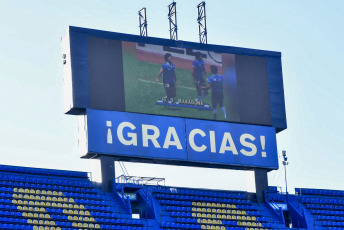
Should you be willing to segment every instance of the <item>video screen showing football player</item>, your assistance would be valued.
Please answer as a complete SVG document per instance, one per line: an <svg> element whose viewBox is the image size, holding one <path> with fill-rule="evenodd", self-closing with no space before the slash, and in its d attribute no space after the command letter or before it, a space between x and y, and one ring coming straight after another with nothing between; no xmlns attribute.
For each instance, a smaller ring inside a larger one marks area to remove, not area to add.
<svg viewBox="0 0 344 230"><path fill-rule="evenodd" d="M207 88L204 88L206 72L205 69L205 65L201 52L196 52L195 58L197 58L193 61L192 68L192 73L193 81L197 91L197 96L196 101L201 101L205 95L206 96L208 93L208 92Z"/></svg>
<svg viewBox="0 0 344 230"><path fill-rule="evenodd" d="M223 104L224 97L223 90L223 76L219 74L218 73L218 67L213 65L210 66L212 76L211 74L208 78L208 84L206 87L202 87L202 88L207 89L211 88L212 102L213 115L215 120L217 119L217 106L219 105L223 113L223 116L225 120L226 118L226 110Z"/></svg>
<svg viewBox="0 0 344 230"><path fill-rule="evenodd" d="M166 97L162 100L167 102L168 103L173 103L173 98L177 97L176 96L176 83L177 83L175 71L175 65L172 61L172 55L169 53L164 54L165 63L163 63L156 79L156 83L160 81L161 75L163 75L163 85L165 89L166 93Z"/></svg>

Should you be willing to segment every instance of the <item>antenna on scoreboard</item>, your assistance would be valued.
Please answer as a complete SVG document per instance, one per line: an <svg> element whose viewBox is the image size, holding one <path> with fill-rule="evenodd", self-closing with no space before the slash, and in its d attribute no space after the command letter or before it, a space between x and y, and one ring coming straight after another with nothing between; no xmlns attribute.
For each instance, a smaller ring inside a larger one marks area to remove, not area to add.
<svg viewBox="0 0 344 230"><path fill-rule="evenodd" d="M198 15L197 19L199 31L199 39L200 43L205 44L207 44L207 33L206 20L206 16L205 3L204 1L197 5Z"/></svg>
<svg viewBox="0 0 344 230"><path fill-rule="evenodd" d="M169 12L168 13L169 25L170 39L173 40L178 40L178 36L177 29L178 31L177 23L177 19L176 14L177 16L176 7L176 2L173 1L168 7Z"/></svg>
<svg viewBox="0 0 344 230"><path fill-rule="evenodd" d="M146 9L145 7L143 8L139 11L138 12L139 20L140 36L146 36L146 37L148 36L147 25Z"/></svg>

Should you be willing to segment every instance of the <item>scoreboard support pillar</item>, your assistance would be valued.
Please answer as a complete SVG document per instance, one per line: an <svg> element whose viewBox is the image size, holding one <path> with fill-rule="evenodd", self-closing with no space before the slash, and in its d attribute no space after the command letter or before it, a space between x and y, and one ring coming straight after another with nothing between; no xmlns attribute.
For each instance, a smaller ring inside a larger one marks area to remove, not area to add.
<svg viewBox="0 0 344 230"><path fill-rule="evenodd" d="M258 203L264 203L264 191L268 190L268 177L267 172L269 172L265 169L255 169L254 172L255 176L256 192L256 199Z"/></svg>
<svg viewBox="0 0 344 230"><path fill-rule="evenodd" d="M101 171L102 182L101 189L105 192L111 192L112 190L112 180L115 179L115 165L114 158L110 156L101 155L99 158L100 159Z"/></svg>

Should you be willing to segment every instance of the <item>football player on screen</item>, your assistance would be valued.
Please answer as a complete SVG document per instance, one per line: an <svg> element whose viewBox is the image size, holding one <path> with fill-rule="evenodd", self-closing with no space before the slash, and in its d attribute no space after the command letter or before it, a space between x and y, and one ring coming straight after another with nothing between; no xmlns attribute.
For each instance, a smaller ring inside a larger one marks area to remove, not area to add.
<svg viewBox="0 0 344 230"><path fill-rule="evenodd" d="M224 95L223 94L223 76L218 74L218 67L214 65L211 65L210 67L212 75L208 77L208 84L206 87L202 87L203 89L207 89L211 88L212 102L213 115L215 120L217 119L217 106L218 104L223 113L224 118L226 119L226 110L223 104Z"/></svg>
<svg viewBox="0 0 344 230"><path fill-rule="evenodd" d="M203 58L202 60L202 56L201 52L196 52L195 56L195 60L193 61L192 68L192 73L193 81L195 85L197 92L197 96L196 101L201 101L205 95L206 96L208 94L208 90L207 89L203 87L205 83L205 81L204 79L206 75L205 68L205 64Z"/></svg>
<svg viewBox="0 0 344 230"><path fill-rule="evenodd" d="M169 103L173 103L173 98L176 97L176 83L177 83L175 71L175 66L173 62L172 61L172 56L170 53L166 53L164 57L165 61L165 63L163 63L156 79L156 83L160 81L161 75L163 75L163 83L166 93L166 97L162 100Z"/></svg>

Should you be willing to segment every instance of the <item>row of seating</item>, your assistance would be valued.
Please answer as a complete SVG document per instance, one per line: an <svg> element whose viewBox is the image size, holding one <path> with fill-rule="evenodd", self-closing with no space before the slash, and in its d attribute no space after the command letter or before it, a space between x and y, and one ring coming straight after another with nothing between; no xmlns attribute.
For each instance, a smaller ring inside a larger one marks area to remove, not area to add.
<svg viewBox="0 0 344 230"><path fill-rule="evenodd" d="M232 203L239 204L250 204L252 203L248 200L241 199L221 198L207 197L199 196L195 196L177 195L173 195L157 193L155 194L154 194L157 199L174 200L183 201L193 201L212 202Z"/></svg>
<svg viewBox="0 0 344 230"><path fill-rule="evenodd" d="M229 198L246 199L248 193L244 192L223 192L204 190L206 191L201 190L191 189L180 188L166 187L159 187L155 192L159 193L172 194L187 195L194 196L198 196L224 198Z"/></svg>
<svg viewBox="0 0 344 230"><path fill-rule="evenodd" d="M301 201L302 203L317 204L327 204L340 205L344 205L344 199L329 199L314 197L301 197Z"/></svg>
<svg viewBox="0 0 344 230"><path fill-rule="evenodd" d="M177 206L182 206L191 207L195 206L208 207L213 207L211 203L207 204L206 202L202 202L201 205L193 205L193 202L189 201L168 200L162 199L157 199L162 205ZM256 208L255 206L251 204L247 204L227 203L217 203L216 206L220 205L219 208L228 209L232 208L234 204L235 206L235 207L239 209L250 210L256 210ZM203 203L205 204L202 204Z"/></svg>
<svg viewBox="0 0 344 230"><path fill-rule="evenodd" d="M344 216L344 211L323 210L317 209L312 209L310 210L313 215L324 215L339 216ZM307 204L306 207L308 206Z"/></svg>
<svg viewBox="0 0 344 230"><path fill-rule="evenodd" d="M344 197L344 191L334 190L318 189L300 188L295 188L295 194L298 195L309 195L326 196L331 196L340 197Z"/></svg>
<svg viewBox="0 0 344 230"><path fill-rule="evenodd" d="M344 207L343 206L331 205L327 205L311 204L303 204L305 205L307 209L315 209L320 210L337 211L343 211L344 209Z"/></svg>
<svg viewBox="0 0 344 230"><path fill-rule="evenodd" d="M336 221L340 221L344 222L344 216L333 216L319 215L318 217L317 215L317 220L325 220Z"/></svg>
<svg viewBox="0 0 344 230"><path fill-rule="evenodd" d="M52 190L64 192L75 192L90 193L97 194L97 192L95 188L85 188L66 186L49 185L43 184L27 183L19 182L21 183L16 182L6 181L0 181L0 185L1 187L5 187L8 189L2 190L4 191L9 189L7 188L13 189L16 188L20 187L21 188L27 189Z"/></svg>
<svg viewBox="0 0 344 230"><path fill-rule="evenodd" d="M38 168L20 167L16 166L0 165L0 171L7 172L21 173L28 174L44 175L59 176L65 177L80 178L88 178L88 174L86 172L72 171L59 170L45 169Z"/></svg>
<svg viewBox="0 0 344 230"><path fill-rule="evenodd" d="M80 179L82 178L75 179L65 178L65 179L53 177L48 177L44 176L40 177L29 175L25 175L9 174L11 175L5 174L1 174L0 172L0 180L5 181L17 182L20 183L20 182L24 183L28 182L30 183L43 184L60 185L65 186L82 187L89 188L87 187L92 187L92 185L90 181L86 179Z"/></svg>
<svg viewBox="0 0 344 230"><path fill-rule="evenodd" d="M323 226L329 227L330 226L335 227L339 227L344 228L344 222L328 221L324 221L322 222Z"/></svg>

